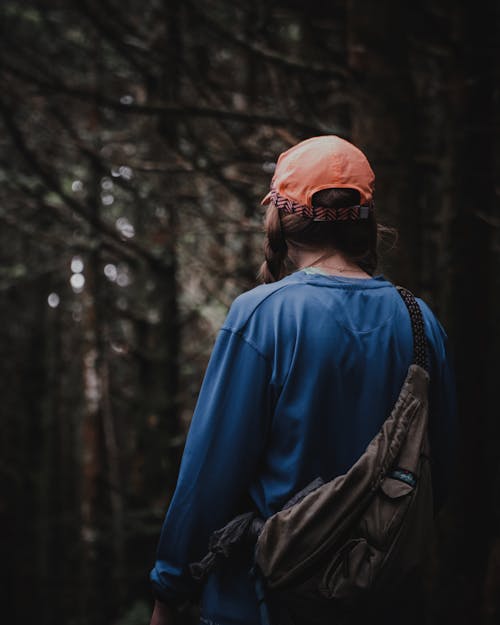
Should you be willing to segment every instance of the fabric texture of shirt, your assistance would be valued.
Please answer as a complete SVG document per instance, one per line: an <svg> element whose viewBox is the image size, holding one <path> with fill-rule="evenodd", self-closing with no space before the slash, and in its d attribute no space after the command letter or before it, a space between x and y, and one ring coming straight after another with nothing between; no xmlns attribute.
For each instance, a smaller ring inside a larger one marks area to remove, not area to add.
<svg viewBox="0 0 500 625"><path fill-rule="evenodd" d="M201 588L189 576L188 565L206 555L210 533L253 505L264 519L279 510L290 497L320 475L326 481L346 472L356 462L389 414L397 398L413 356L413 342L409 312L393 284L380 275L364 279L332 276L302 269L275 283L256 287L235 299L218 335L203 380L185 446L176 487L162 527L155 565L150 575L156 597L173 605L189 600L200 600L202 624L209 625L258 625L260 618L254 584L249 574L251 554L244 554L212 572ZM417 298L424 317L430 360L429 422L433 483L437 510L442 504L451 479L456 446L456 411L454 377L447 350L446 333L426 303Z"/></svg>

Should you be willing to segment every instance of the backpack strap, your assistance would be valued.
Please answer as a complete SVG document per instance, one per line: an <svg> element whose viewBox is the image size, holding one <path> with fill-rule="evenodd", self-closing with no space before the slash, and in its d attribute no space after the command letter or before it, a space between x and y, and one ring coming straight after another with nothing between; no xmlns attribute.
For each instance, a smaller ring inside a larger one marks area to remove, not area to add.
<svg viewBox="0 0 500 625"><path fill-rule="evenodd" d="M400 286L395 287L402 298L409 312L411 321L413 336L413 363L419 365L429 373L429 363L427 345L427 341L425 333L425 326L423 316L420 308L413 294L407 289Z"/></svg>

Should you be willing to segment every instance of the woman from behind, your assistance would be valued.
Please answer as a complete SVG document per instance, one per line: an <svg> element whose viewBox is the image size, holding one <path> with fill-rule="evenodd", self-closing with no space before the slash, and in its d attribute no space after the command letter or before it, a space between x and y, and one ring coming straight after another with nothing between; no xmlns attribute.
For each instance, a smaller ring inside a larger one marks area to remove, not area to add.
<svg viewBox="0 0 500 625"><path fill-rule="evenodd" d="M280 155L269 192L262 202L266 204L264 262L260 270L261 285L236 298L219 333L203 381L187 439L177 485L164 522L151 579L156 599L151 625L171 624L176 607L188 601L201 602L200 622L209 625L257 625L264 617L250 570L254 561L252 547L241 550L210 572L202 586L191 578L189 564L204 557L211 533L242 512L252 508L263 520L278 512L291 497L320 475L325 482L345 473L358 460L393 408L413 357L413 337L408 312L394 285L377 271L379 237L386 230L377 223L373 200L374 174L364 154L349 142L332 135L305 140ZM435 510L441 507L449 484L456 437L455 393L445 331L428 306L421 299L417 300L424 319L430 367L429 423ZM378 614L387 623L402 623L399 605L411 595L401 592ZM268 598L272 625L280 625L285 617L279 604Z"/></svg>

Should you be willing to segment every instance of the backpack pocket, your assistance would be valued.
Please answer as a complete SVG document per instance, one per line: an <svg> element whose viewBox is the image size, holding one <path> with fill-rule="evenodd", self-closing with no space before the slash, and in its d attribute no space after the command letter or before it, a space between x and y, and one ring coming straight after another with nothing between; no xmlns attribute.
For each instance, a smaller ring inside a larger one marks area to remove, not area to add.
<svg viewBox="0 0 500 625"><path fill-rule="evenodd" d="M387 475L382 481L361 521L361 527L362 533L371 545L383 551L389 547L408 508L416 486Z"/></svg>
<svg viewBox="0 0 500 625"><path fill-rule="evenodd" d="M352 538L345 543L325 570L319 588L320 592L324 597L330 599L347 600L354 599L362 591L368 590L372 584L374 575L382 558L383 554L369 544L365 538Z"/></svg>
<svg viewBox="0 0 500 625"><path fill-rule="evenodd" d="M330 559L328 566L324 570L319 588L322 596L333 599L354 599L361 593L370 589L386 556L387 551L393 541L411 501L416 486L391 477L386 477L381 483L361 519L356 532Z"/></svg>

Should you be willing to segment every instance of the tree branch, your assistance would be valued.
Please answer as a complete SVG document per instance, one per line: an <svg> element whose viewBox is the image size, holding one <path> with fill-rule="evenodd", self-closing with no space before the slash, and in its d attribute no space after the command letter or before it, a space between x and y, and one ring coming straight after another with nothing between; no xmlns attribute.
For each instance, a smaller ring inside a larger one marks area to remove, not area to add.
<svg viewBox="0 0 500 625"><path fill-rule="evenodd" d="M272 49L265 47L258 43L236 34L232 31L223 27L216 21L198 9L194 3L188 2L190 8L196 15L198 19L206 25L208 34L212 34L216 32L222 37L224 41L228 41L249 52L265 60L292 70L313 73L324 77L344 79L349 78L349 73L346 67L331 64L325 65L311 61L304 62L299 59L293 58L284 55Z"/></svg>
<svg viewBox="0 0 500 625"><path fill-rule="evenodd" d="M41 165L36 155L28 146L22 133L14 121L12 112L0 99L0 109L5 125L17 148L33 171L40 179L46 187L58 195L63 201L68 206L99 233L104 236L113 244L123 250L127 250L143 258L154 268L160 271L170 271L169 266L164 264L162 260L133 240L124 241L115 229L85 210L82 205L64 192L61 187L58 180Z"/></svg>
<svg viewBox="0 0 500 625"><path fill-rule="evenodd" d="M51 94L59 93L116 111L141 116L153 116L160 115L182 119L196 118L217 119L250 124L261 124L279 127L291 127L306 133L325 133L334 132L334 129L327 127L289 118L265 114L253 113L247 113L236 111L198 107L189 105L178 106L157 104L156 105L124 104L92 90L83 90L66 85L54 77L50 83L17 68L13 68L2 61L3 68L6 72Z"/></svg>

